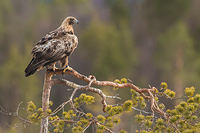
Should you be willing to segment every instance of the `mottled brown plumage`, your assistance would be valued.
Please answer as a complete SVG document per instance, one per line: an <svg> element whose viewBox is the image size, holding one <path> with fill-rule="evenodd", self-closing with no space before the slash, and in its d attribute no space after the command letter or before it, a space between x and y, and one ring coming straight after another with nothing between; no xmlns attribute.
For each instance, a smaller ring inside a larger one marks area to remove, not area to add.
<svg viewBox="0 0 200 133"><path fill-rule="evenodd" d="M58 60L59 62L61 67L64 68L68 65L68 56L72 54L75 48L77 47L78 43L78 38L74 35L73 24L77 23L78 25L78 21L76 18L69 16L71 17L67 17L63 22L60 27L53 31L49 33L40 40L33 48L31 52L32 55L33 53L33 57L31 61L25 70L25 75L26 77L35 73L35 71L39 70L44 67L45 67L46 65L47 69L52 67L55 68L55 65Z"/></svg>

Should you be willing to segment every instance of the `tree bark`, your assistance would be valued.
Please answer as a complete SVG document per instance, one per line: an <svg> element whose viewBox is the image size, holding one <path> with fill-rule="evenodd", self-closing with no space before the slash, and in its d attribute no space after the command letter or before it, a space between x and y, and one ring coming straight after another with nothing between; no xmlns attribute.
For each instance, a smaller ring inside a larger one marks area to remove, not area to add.
<svg viewBox="0 0 200 133"><path fill-rule="evenodd" d="M43 113L46 114L47 109L48 111L49 106L49 102L51 87L52 86L51 83L52 74L51 72L47 70L45 74L44 83L43 89L42 100L42 105ZM48 117L43 117L41 121L41 128L40 133L47 133L48 131Z"/></svg>

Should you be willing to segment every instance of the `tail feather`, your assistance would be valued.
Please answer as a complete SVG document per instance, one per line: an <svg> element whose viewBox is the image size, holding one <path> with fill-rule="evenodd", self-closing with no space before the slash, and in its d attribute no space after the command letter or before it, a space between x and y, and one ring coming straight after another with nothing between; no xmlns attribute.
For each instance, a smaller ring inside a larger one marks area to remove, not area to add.
<svg viewBox="0 0 200 133"><path fill-rule="evenodd" d="M25 70L25 76L27 77L35 73L39 67L43 66L46 62L45 60L39 60L33 57L31 61Z"/></svg>
<svg viewBox="0 0 200 133"><path fill-rule="evenodd" d="M38 70L36 69L33 70L28 72L25 72L25 76L27 77L33 74Z"/></svg>

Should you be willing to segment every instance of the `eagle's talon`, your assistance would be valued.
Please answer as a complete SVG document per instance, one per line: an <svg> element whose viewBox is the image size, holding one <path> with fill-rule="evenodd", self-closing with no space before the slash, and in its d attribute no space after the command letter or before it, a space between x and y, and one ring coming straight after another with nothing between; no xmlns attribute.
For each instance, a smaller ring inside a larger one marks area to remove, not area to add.
<svg viewBox="0 0 200 133"><path fill-rule="evenodd" d="M62 72L64 75L67 70L72 71L74 69L72 68L67 65L66 68L65 67Z"/></svg>
<svg viewBox="0 0 200 133"><path fill-rule="evenodd" d="M55 74L56 69L58 69L58 68L54 66L52 69L52 70Z"/></svg>

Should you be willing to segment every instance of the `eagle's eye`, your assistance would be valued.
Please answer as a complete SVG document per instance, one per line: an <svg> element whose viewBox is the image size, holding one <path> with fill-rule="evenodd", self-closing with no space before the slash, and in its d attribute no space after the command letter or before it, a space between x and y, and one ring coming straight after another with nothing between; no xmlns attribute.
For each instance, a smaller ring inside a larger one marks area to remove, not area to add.
<svg viewBox="0 0 200 133"><path fill-rule="evenodd" d="M79 24L79 21L75 19L72 18L71 20L70 18L69 25L76 24L74 23Z"/></svg>

